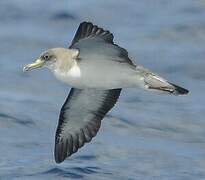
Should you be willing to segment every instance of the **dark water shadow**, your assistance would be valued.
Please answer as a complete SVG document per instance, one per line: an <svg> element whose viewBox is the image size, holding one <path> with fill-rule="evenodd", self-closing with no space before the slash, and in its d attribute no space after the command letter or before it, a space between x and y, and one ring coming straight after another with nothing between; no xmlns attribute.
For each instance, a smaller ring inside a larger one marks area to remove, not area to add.
<svg viewBox="0 0 205 180"><path fill-rule="evenodd" d="M97 159L96 158L96 156L92 155L81 155L77 157L74 158L77 160L89 160L89 161Z"/></svg>
<svg viewBox="0 0 205 180"><path fill-rule="evenodd" d="M47 171L41 173L41 175L46 175L51 174L57 176L71 178L77 178L75 179L79 178L83 178L83 175L79 174L78 172L74 172L71 170L65 170L55 167L57 168L53 168Z"/></svg>
<svg viewBox="0 0 205 180"><path fill-rule="evenodd" d="M31 120L20 119L13 116L2 113L0 113L0 122L4 119L5 119L9 120L10 124L11 122L14 123L25 126L33 126L36 124Z"/></svg>
<svg viewBox="0 0 205 180"><path fill-rule="evenodd" d="M15 20L19 20L27 18L27 17L21 9L14 5L10 4L2 3L4 4L0 4L0 20L3 22L7 22L13 20L13 21ZM9 8L9 12L8 10Z"/></svg>
<svg viewBox="0 0 205 180"><path fill-rule="evenodd" d="M114 115L114 116L110 114L108 114L107 113L106 118L117 118L119 122L123 122L121 124L117 124L113 126L118 127L123 128L121 127L127 128L127 126L133 126L137 125L133 122L131 120L120 117L120 115Z"/></svg>
<svg viewBox="0 0 205 180"><path fill-rule="evenodd" d="M96 167L92 167L88 166L89 167L80 167L64 168L56 167L41 173L39 174L43 175L47 175L49 174L61 177L74 178L83 178L85 175L90 174L95 174L99 173L100 168Z"/></svg>
<svg viewBox="0 0 205 180"><path fill-rule="evenodd" d="M51 16L51 20L73 20L77 19L77 17L67 12L59 12Z"/></svg>

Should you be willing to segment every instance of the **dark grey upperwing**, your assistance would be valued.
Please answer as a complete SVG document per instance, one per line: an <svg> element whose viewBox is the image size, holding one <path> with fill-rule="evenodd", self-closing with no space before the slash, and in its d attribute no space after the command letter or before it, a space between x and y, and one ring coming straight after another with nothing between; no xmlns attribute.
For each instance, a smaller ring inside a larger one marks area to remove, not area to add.
<svg viewBox="0 0 205 180"><path fill-rule="evenodd" d="M87 22L82 22L79 26L77 30L73 40L72 39L71 47L76 43L81 40L84 39L89 39L93 38L98 37L102 39L108 43L113 43L113 34L108 31L98 27L98 26L91 24L93 23Z"/></svg>
<svg viewBox="0 0 205 180"><path fill-rule="evenodd" d="M82 22L79 26L72 42L70 47L68 48L74 48L80 50L80 55L85 57L87 53L91 54L95 54L95 53L99 56L104 56L106 55L112 57L110 58L108 57L107 59L111 60L111 59L122 63L127 63L135 66L130 59L129 59L127 50L119 46L113 42L113 38L114 38L113 34L109 32L109 31L92 24L93 23L87 22ZM104 59L106 58L101 58Z"/></svg>
<svg viewBox="0 0 205 180"><path fill-rule="evenodd" d="M106 114L115 104L120 94L121 89L104 90L84 89L83 90L72 88L61 110L55 140L55 152L54 150L55 157L55 161L60 164L67 157L74 153L87 142L91 141L91 140L97 133L100 127L101 121Z"/></svg>

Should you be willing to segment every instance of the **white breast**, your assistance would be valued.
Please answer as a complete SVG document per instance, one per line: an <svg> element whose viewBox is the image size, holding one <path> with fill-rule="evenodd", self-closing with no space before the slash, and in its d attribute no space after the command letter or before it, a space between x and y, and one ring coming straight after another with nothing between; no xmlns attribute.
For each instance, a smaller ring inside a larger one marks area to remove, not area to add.
<svg viewBox="0 0 205 180"><path fill-rule="evenodd" d="M53 72L57 79L58 79L63 82L68 84L73 87L81 87L82 85L81 86L82 82L82 78L81 76L82 74L80 68L77 64L76 62L69 70L63 71L61 70L63 69L60 69L56 68Z"/></svg>
<svg viewBox="0 0 205 180"><path fill-rule="evenodd" d="M74 78L78 78L81 77L81 71L78 65L76 64L78 63L74 64L72 68L67 72L67 75Z"/></svg>

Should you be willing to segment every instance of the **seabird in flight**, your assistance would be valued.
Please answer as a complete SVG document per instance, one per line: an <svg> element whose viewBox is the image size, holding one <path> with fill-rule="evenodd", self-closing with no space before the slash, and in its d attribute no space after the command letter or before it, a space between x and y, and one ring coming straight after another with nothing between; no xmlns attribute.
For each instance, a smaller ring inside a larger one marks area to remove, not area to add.
<svg viewBox="0 0 205 180"><path fill-rule="evenodd" d="M47 67L56 77L56 78L73 87L61 109L55 139L55 148L54 153L56 162L60 163L70 156L86 143L91 141L91 140L97 133L101 125L101 121L109 110L114 106L118 99L122 88L132 88L141 87L148 90L151 89L162 91L176 95L188 94L188 90L168 82L167 80L148 70L140 66L133 63L128 56L128 52L123 48L113 42L113 34L89 22L82 22L79 27L69 48L61 48L61 47L50 49L42 53L40 57L35 62L24 67L24 71L26 71L42 67Z"/></svg>

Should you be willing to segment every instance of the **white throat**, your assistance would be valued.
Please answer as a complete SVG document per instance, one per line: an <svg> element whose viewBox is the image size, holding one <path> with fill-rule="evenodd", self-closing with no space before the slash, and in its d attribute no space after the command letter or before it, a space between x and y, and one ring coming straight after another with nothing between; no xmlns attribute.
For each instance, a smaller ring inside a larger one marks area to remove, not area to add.
<svg viewBox="0 0 205 180"><path fill-rule="evenodd" d="M81 77L81 71L75 59L73 65L70 69L69 71L68 69L67 75L73 77L73 78L77 78Z"/></svg>
<svg viewBox="0 0 205 180"><path fill-rule="evenodd" d="M54 73L55 77L61 81L66 83L70 85L72 85L77 79L81 78L81 71L79 66L78 65L76 60L72 60L72 64L69 64L69 67L65 68L67 67L62 67L61 65L57 65L54 67L48 68Z"/></svg>

